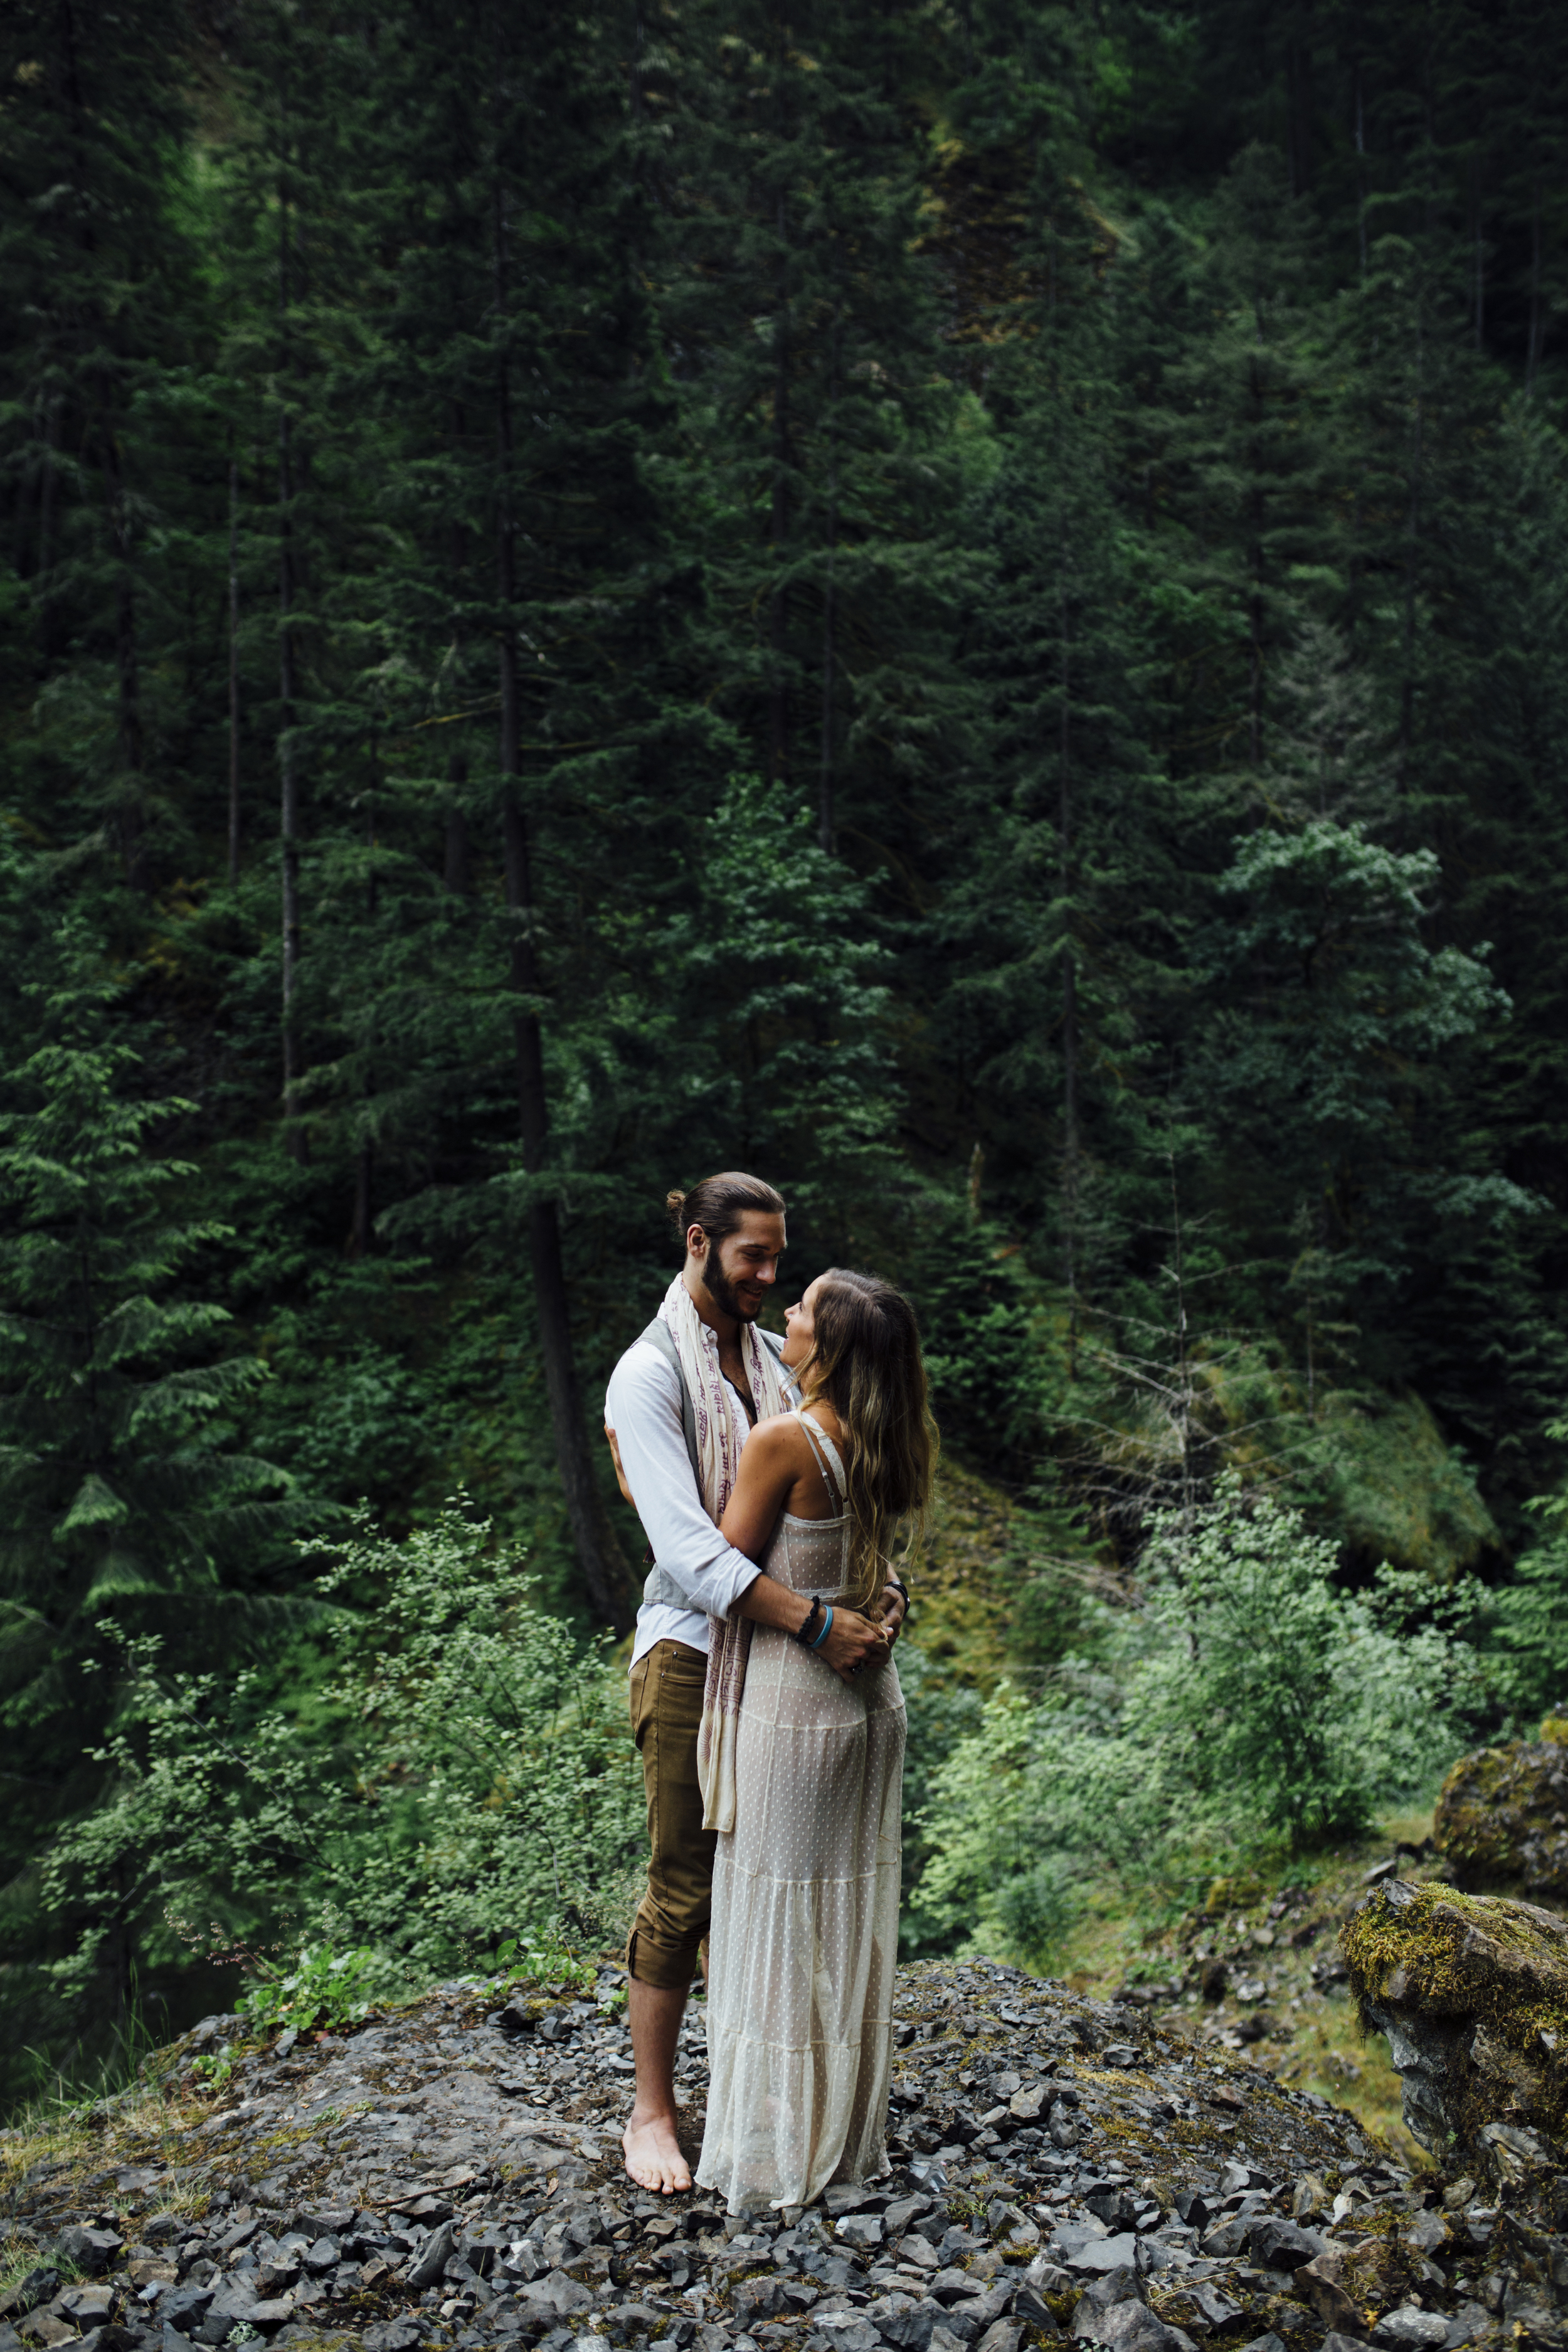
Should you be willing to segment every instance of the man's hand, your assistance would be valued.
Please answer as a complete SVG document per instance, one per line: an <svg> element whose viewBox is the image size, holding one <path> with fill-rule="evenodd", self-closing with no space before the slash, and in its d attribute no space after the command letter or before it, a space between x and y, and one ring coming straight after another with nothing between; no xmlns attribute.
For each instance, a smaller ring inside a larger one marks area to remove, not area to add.
<svg viewBox="0 0 1568 2352"><path fill-rule="evenodd" d="M898 1585L889 1581L883 1586L881 1623L889 1645L896 1642L903 1622L908 1604L904 1594Z"/></svg>
<svg viewBox="0 0 1568 2352"><path fill-rule="evenodd" d="M862 1670L887 1661L891 1646L882 1626L847 1608L835 1604L832 1629L813 1653L850 1683ZM760 1574L732 1605L731 1612L794 1635L802 1631L811 1613L811 1604L803 1595L766 1576Z"/></svg>
<svg viewBox="0 0 1568 2352"><path fill-rule="evenodd" d="M890 1645L882 1627L851 1610L835 1604L832 1627L815 1653L845 1680L853 1683L864 1670L887 1662Z"/></svg>

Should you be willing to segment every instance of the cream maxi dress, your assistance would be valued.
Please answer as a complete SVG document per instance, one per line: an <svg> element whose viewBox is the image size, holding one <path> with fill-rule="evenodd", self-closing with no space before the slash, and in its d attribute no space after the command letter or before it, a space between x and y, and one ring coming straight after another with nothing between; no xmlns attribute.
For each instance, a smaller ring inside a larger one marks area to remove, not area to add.
<svg viewBox="0 0 1568 2352"><path fill-rule="evenodd" d="M710 1939L708 2027L710 2085L697 2181L726 2196L730 2210L810 2203L829 2181L860 2180L886 2170L885 2135L900 1878L901 1780L906 1726L903 1696L890 1659L850 1685L782 1631L753 1628L736 1735L734 1828L717 1839ZM839 1514L825 1521L782 1516L759 1563L764 1572L799 1592L837 1601L847 1580L849 1530L841 1460L830 1439L799 1412Z"/></svg>

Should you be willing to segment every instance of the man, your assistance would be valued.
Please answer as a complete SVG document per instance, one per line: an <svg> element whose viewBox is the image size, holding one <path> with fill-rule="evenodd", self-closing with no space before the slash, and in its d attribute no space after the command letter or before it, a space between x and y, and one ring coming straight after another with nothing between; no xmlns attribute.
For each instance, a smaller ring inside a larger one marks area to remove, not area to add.
<svg viewBox="0 0 1568 2352"><path fill-rule="evenodd" d="M697 1759L710 1618L738 1614L795 1634L811 1613L807 1601L768 1577L721 1537L701 1488L689 1385L668 1330L670 1300L685 1308L674 1284L660 1318L619 1360L606 1391L605 1425L623 1493L638 1512L655 1559L637 1622L629 1688L633 1734L643 1758L650 1844L649 1880L627 1945L628 2016L637 2071L634 2107L623 2138L627 2172L642 2187L668 2194L690 2188L690 2172L679 2147L673 2072L680 2023L708 1927L716 1833L705 1829ZM722 1412L702 1417L703 1444L732 1465L750 1428L779 1404L787 1378L752 1326L776 1279L785 1240L785 1202L770 1184L731 1171L706 1180L689 1194L672 1193L668 1203L686 1249L680 1281L717 1371L710 1389ZM884 1633L850 1612L838 1612L819 1653L833 1670L849 1675L880 1650ZM905 1607L900 1589L884 1592L886 1633L895 1636Z"/></svg>

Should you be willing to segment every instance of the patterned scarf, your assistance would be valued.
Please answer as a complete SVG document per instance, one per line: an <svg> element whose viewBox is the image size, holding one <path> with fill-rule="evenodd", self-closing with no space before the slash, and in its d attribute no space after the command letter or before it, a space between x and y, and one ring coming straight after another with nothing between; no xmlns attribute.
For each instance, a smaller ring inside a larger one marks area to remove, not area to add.
<svg viewBox="0 0 1568 2352"><path fill-rule="evenodd" d="M665 1297L658 1316L671 1330L695 1411L701 1496L705 1509L717 1525L733 1492L748 1428L743 1410L721 1371L717 1335L702 1321L681 1276L676 1276ZM710 1617L709 1660L697 1753L699 1780L704 1801L704 1828L732 1831L735 1807L734 1761L739 1714L752 1629L748 1619ZM785 1410L787 1373L749 1323L739 1330L742 1360L759 1422Z"/></svg>

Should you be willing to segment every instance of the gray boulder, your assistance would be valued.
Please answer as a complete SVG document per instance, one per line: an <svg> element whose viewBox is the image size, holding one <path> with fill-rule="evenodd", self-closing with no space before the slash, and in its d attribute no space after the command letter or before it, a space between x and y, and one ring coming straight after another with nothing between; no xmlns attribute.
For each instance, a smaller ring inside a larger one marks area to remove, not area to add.
<svg viewBox="0 0 1568 2352"><path fill-rule="evenodd" d="M1436 2347L1446 2345L1449 2330L1449 2320L1438 2314L1412 2307L1394 2310L1378 2320L1373 2331L1373 2341L1376 2346L1391 2347L1391 2352L1436 2352Z"/></svg>
<svg viewBox="0 0 1568 2352"><path fill-rule="evenodd" d="M123 2250L125 2241L113 2231L72 2225L63 2231L56 2243L55 2252L89 2277L96 2277L108 2271Z"/></svg>
<svg viewBox="0 0 1568 2352"><path fill-rule="evenodd" d="M1143 2302L1144 2291L1136 2267L1125 2265L1097 2278L1078 2298L1068 2330L1074 2339L1100 2341L1099 2327L1105 2313L1127 2301Z"/></svg>
<svg viewBox="0 0 1568 2352"><path fill-rule="evenodd" d="M1568 1893L1568 1723L1549 1717L1539 1739L1479 1750L1462 1758L1447 1776L1438 1800L1434 1824L1434 1841L1464 1883L1510 1881L1550 1899Z"/></svg>
<svg viewBox="0 0 1568 2352"><path fill-rule="evenodd" d="M1568 2001L1568 1922L1532 1905L1466 1895L1439 1883L1415 1886L1395 1879L1377 1886L1360 1905L1342 1933L1341 1945L1364 2022L1384 2033L1403 2084L1404 2120L1415 2137L1436 2155L1498 2150L1500 2129L1553 2137L1568 2128L1568 2040L1556 2030ZM1489 2167L1499 2179L1506 2178L1507 2151L1492 2155Z"/></svg>
<svg viewBox="0 0 1568 2352"><path fill-rule="evenodd" d="M435 2230L411 2261L407 2273L407 2285L411 2291L421 2291L435 2284L443 2275L447 2263L456 2252L456 2234L453 2223L448 2219Z"/></svg>
<svg viewBox="0 0 1568 2352"><path fill-rule="evenodd" d="M1140 2301L1129 2299L1110 2306L1100 2315L1090 2340L1108 2348L1106 2352L1182 2352L1193 2340L1163 2322Z"/></svg>

